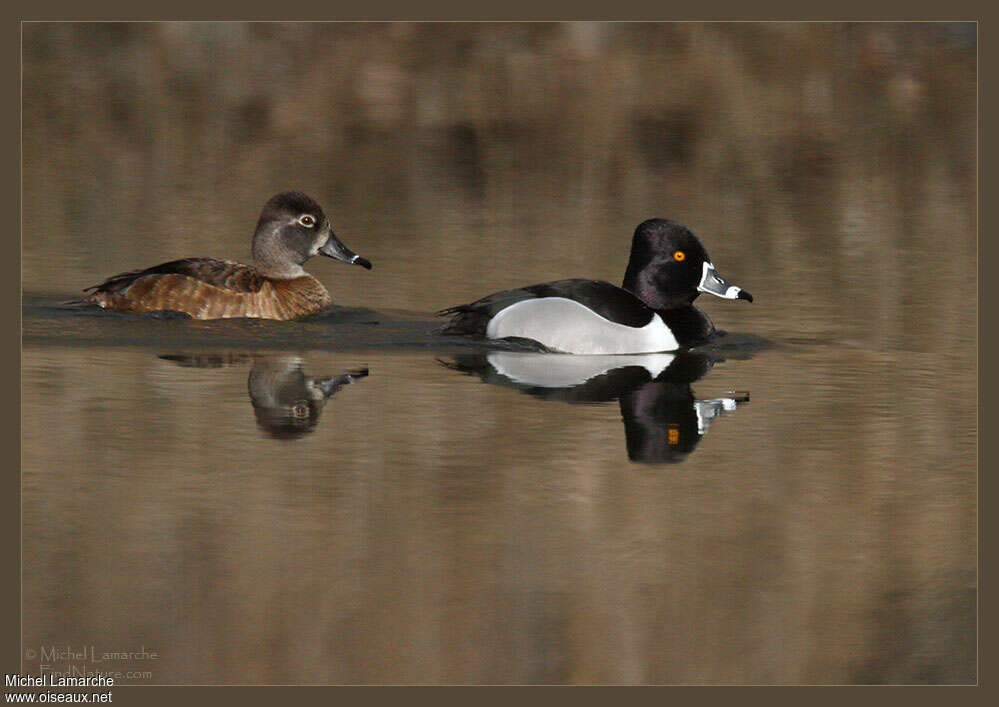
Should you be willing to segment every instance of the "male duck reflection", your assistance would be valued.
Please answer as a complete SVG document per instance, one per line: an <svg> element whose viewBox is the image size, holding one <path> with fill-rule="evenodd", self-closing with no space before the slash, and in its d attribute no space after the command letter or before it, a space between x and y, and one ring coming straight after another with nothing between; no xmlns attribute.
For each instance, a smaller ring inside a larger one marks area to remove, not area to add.
<svg viewBox="0 0 999 707"><path fill-rule="evenodd" d="M252 358L252 366L247 383L249 395L258 426L273 437L280 439L296 439L313 431L326 404L332 396L342 388L367 376L367 368L346 372L336 376L311 377L305 374L302 361L298 356L284 355L251 355L245 354L223 355L195 355L179 354L159 356L185 367L216 368L236 364Z"/></svg>
<svg viewBox="0 0 999 707"><path fill-rule="evenodd" d="M680 461L692 452L715 419L749 400L748 394L734 394L730 397L697 400L690 386L714 366L715 359L702 352L665 353L637 355L556 356L551 354L493 351L487 353L457 354L452 361L440 361L447 367L478 376L486 383L511 387L541 398L575 403L619 400L629 459L639 462L658 463Z"/></svg>
<svg viewBox="0 0 999 707"><path fill-rule="evenodd" d="M438 312L438 316L451 316L451 320L439 330L444 334L531 341L541 345L549 351L578 354L621 354L672 351L705 343L718 333L709 318L692 304L701 291L728 299L754 299L746 290L728 284L716 271L700 241L689 229L673 221L656 218L640 223L634 234L631 253L622 288L600 280L568 279L499 292L469 304L451 307Z"/></svg>
<svg viewBox="0 0 999 707"><path fill-rule="evenodd" d="M88 289L94 291L82 299L67 304L81 305L92 304L112 311L141 313L159 311L181 312L198 319L245 317L285 320L318 312L331 304L330 295L320 281L307 273L301 266L314 255L319 254L371 269L371 262L349 250L334 234L330 222L317 202L301 192L285 192L272 197L263 207L252 242L253 266L209 258L189 258L116 275Z"/></svg>

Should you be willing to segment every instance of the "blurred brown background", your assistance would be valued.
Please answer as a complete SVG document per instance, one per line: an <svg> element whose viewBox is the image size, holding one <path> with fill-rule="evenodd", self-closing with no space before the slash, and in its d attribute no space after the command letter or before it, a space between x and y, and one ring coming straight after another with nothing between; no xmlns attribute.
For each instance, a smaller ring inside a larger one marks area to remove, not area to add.
<svg viewBox="0 0 999 707"><path fill-rule="evenodd" d="M379 266L378 277L323 261L311 266L343 303L427 311L512 285L575 275L621 280L634 225L653 215L675 218L700 233L721 272L755 292L766 286L795 304L794 330L820 332L831 317L849 317L859 338L913 338L917 332L892 331L898 310L916 308L929 336L962 335L950 313L971 301L975 239L975 46L964 29L918 24L430 24L205 24L26 25L24 85L24 275L28 291L74 291L116 271L192 255L245 258L259 209L270 195L288 187L304 190L323 203L346 242Z"/></svg>
<svg viewBox="0 0 999 707"><path fill-rule="evenodd" d="M966 682L976 680L977 324L976 42L973 24L182 24L24 25L24 291L53 302L118 271L192 255L244 259L262 202L278 190L302 189L321 201L346 244L375 263L372 273L326 261L309 264L340 304L423 313L507 287L570 276L621 280L634 225L651 215L675 218L699 233L722 275L754 293L755 304L698 300L722 328L769 338L776 346L745 361L728 361L694 386L700 398L748 389L753 401L714 425L687 462L660 469L628 463L618 407L551 404L447 372L422 352L298 352L316 375L369 364L372 376L338 394L311 436L289 443L266 438L254 427L244 368L182 369L154 355L171 352L171 323L123 342L110 326L106 346L74 347L56 340L71 321L27 316L24 367L25 641L159 649L153 682L663 682L667 683Z"/></svg>

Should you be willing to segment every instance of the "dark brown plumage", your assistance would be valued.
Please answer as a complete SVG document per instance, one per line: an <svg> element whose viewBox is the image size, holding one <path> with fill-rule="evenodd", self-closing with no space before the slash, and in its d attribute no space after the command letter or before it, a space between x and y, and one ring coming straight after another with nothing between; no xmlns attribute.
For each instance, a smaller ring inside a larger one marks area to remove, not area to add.
<svg viewBox="0 0 999 707"><path fill-rule="evenodd" d="M139 313L159 311L178 311L198 319L245 317L285 320L315 313L330 305L332 301L325 287L300 266L317 253L371 269L371 263L352 252L336 238L322 209L315 201L298 192L286 192L273 197L264 207L253 240L254 266L210 258L188 258L119 274L85 290L91 294L71 304L90 304L114 311Z"/></svg>

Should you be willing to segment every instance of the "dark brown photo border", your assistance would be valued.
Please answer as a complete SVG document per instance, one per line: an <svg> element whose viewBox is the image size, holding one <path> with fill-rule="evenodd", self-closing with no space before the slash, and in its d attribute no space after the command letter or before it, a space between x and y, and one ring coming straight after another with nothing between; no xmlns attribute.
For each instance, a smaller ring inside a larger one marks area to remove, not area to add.
<svg viewBox="0 0 999 707"><path fill-rule="evenodd" d="M442 21L591 19L649 21L708 20L846 20L979 21L979 248L978 252L979 376L995 332L990 318L981 316L987 288L980 275L986 252L992 250L982 216L989 211L981 197L987 165L984 148L990 144L982 129L991 104L982 90L989 51L983 51L992 32L983 3L896 2L880 6L859 2L828 4L723 2L670 7L661 3L507 3L493 6L451 3L418 4L395 1L346 5L234 3L206 8L204 3L176 2L164 7L121 2L21 4L4 12L2 53L5 92L9 97L3 107L5 181L2 197L10 231L4 240L2 320L20 333L21 316L20 231L21 224L20 147L21 26L23 21L83 21L189 19L194 20L411 20ZM598 687L571 688L541 687L160 687L126 686L113 689L113 705L216 705L234 700L241 704L328 704L346 700L384 700L396 703L421 698L462 702L492 698L503 702L533 697L546 701L591 698L602 703L623 700L660 705L672 699L703 699L730 704L734 701L839 704L849 701L959 703L995 701L986 694L994 679L981 658L994 622L984 600L994 583L987 554L992 545L986 495L997 483L989 483L989 465L982 462L992 445L979 445L979 685L975 687L747 687L743 688L639 687L630 688ZM21 663L20 381L21 353L19 336L6 337L2 346L3 374L0 389L4 419L0 427L5 458L0 533L4 547L0 587L0 650L4 674L19 672ZM979 431L984 424L983 383L996 377L986 369L979 379Z"/></svg>

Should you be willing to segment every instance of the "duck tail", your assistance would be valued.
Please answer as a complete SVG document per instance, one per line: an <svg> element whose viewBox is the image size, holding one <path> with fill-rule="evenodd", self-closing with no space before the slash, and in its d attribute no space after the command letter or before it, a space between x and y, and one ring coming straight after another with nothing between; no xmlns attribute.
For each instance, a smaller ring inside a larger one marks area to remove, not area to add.
<svg viewBox="0 0 999 707"><path fill-rule="evenodd" d="M465 304L449 307L435 312L436 317L448 317L451 319L432 331L433 333L445 335L485 335L485 319L473 305Z"/></svg>
<svg viewBox="0 0 999 707"><path fill-rule="evenodd" d="M76 299L72 299L59 302L59 306L65 308L75 308L73 309L97 306L97 303L94 299L93 294Z"/></svg>

